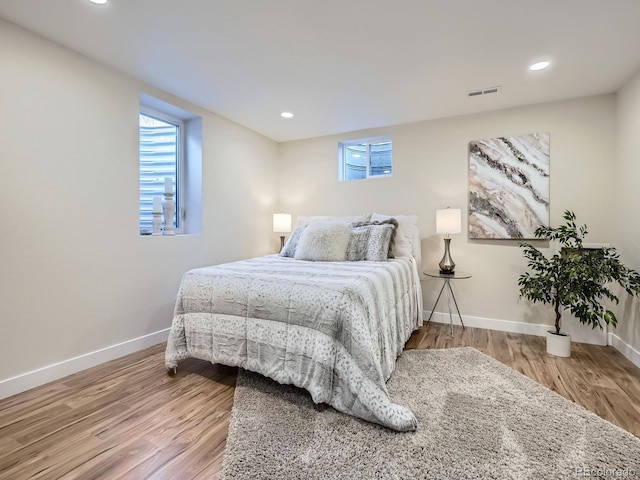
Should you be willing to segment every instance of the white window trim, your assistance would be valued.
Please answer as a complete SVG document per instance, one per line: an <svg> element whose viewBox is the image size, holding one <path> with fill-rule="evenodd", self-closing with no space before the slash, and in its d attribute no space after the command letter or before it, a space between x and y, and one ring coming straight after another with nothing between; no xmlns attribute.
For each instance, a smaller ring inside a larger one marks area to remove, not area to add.
<svg viewBox="0 0 640 480"><path fill-rule="evenodd" d="M371 165L371 157L370 153L372 144L389 142L393 144L392 137L388 135L380 136L363 138L341 142L339 142L339 166L338 177L339 181L357 181L355 180L348 180L345 178L346 170L346 162L345 149L350 146L354 145L367 144L367 152L365 178L358 180L363 180L392 177L393 173L393 163L392 166L391 173L387 174L370 175Z"/></svg>

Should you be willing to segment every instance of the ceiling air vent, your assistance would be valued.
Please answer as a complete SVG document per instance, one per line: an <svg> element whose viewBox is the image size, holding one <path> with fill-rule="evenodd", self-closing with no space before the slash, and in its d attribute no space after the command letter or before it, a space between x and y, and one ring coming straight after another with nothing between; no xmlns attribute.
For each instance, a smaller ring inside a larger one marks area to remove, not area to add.
<svg viewBox="0 0 640 480"><path fill-rule="evenodd" d="M494 87L490 87L478 90L471 91L467 93L467 97L472 97L485 95L497 93L500 91L501 87L500 86L496 86Z"/></svg>

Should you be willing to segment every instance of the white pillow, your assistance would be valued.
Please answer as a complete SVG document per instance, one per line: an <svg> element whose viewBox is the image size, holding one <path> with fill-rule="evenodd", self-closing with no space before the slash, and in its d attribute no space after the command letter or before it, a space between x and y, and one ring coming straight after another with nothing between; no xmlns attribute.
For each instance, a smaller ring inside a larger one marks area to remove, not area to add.
<svg viewBox="0 0 640 480"><path fill-rule="evenodd" d="M326 222L341 223L350 224L352 223L369 221L372 214L363 214L365 215L349 216L298 216L296 226L305 226L313 222L320 222L318 221Z"/></svg>
<svg viewBox="0 0 640 480"><path fill-rule="evenodd" d="M413 246L416 239L415 231L417 230L417 216L413 215L386 215L373 213L371 217L371 221L382 221L391 218L395 218L398 222L398 226L392 251L393 257L415 257L415 252L420 250L419 241L417 247Z"/></svg>
<svg viewBox="0 0 640 480"><path fill-rule="evenodd" d="M351 236L351 228L349 224L332 222L313 222L308 225L302 233L293 258L300 260L323 261L345 261L347 247Z"/></svg>

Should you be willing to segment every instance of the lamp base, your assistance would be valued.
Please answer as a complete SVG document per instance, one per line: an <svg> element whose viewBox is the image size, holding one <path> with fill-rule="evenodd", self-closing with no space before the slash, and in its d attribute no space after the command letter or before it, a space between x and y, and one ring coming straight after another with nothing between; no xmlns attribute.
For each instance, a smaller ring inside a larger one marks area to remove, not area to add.
<svg viewBox="0 0 640 480"><path fill-rule="evenodd" d="M443 274L454 274L455 268L455 264L452 259L450 255L450 246L451 238L445 238L444 241L445 247L445 251L442 259L439 263L440 273Z"/></svg>
<svg viewBox="0 0 640 480"><path fill-rule="evenodd" d="M285 241L285 236L283 235L281 236L280 237L281 240L280 253L284 247Z"/></svg>

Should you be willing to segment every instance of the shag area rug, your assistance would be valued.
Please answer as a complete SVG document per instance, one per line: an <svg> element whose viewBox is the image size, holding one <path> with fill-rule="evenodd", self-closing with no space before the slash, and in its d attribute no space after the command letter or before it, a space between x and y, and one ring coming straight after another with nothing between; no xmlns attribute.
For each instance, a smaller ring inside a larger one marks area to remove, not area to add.
<svg viewBox="0 0 640 480"><path fill-rule="evenodd" d="M258 375L240 370L223 466L222 479L450 479L484 478L507 479L600 478L640 478L640 439L573 403L508 367L474 349L466 347L440 350L411 350L403 353L388 384L392 401L411 408L418 420L418 431L400 433L342 414L327 406L315 405L305 391L289 386L284 386Z"/></svg>

